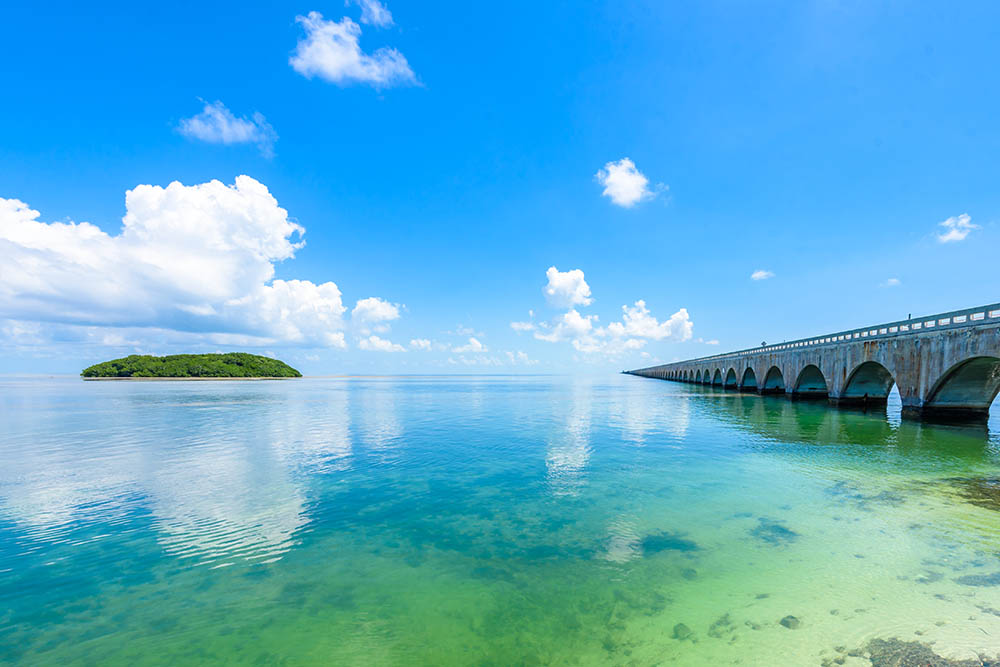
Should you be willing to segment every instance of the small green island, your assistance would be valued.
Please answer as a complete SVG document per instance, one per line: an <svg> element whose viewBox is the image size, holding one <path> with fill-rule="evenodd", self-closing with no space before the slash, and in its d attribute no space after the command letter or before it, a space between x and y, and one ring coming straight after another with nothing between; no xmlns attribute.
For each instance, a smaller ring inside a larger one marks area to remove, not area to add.
<svg viewBox="0 0 1000 667"><path fill-rule="evenodd" d="M163 356L135 355L96 364L83 370L80 375L85 379L228 379L281 379L302 377L300 372L277 359L245 353L218 353L214 354L184 354Z"/></svg>

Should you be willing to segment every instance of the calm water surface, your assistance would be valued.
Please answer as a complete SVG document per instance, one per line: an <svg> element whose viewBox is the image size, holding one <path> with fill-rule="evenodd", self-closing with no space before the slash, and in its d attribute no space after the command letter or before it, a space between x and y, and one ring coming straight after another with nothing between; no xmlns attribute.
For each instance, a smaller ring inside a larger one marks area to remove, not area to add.
<svg viewBox="0 0 1000 667"><path fill-rule="evenodd" d="M866 414L625 376L601 378L347 378L258 383L85 383L75 379L0 379L0 664L173 664L199 662L373 665L511 664L819 664L877 638L919 639L950 658L1000 652L1000 420L975 428L901 423L897 403L885 413ZM799 623L791 629L779 622L791 614Z"/></svg>

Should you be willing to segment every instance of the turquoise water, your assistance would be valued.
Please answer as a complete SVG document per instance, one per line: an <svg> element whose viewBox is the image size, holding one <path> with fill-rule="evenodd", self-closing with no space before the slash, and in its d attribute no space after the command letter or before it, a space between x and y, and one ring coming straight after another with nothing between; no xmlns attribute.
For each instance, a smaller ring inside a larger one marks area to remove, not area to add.
<svg viewBox="0 0 1000 667"><path fill-rule="evenodd" d="M368 665L659 664L871 664L863 657L846 655L879 637L918 641L953 659L1000 652L1000 418L983 427L933 426L902 422L895 403L884 413L863 413L618 375L598 379L474 377L336 378L278 382L85 383L77 379L0 379L0 662L15 664L174 664L199 662Z"/></svg>

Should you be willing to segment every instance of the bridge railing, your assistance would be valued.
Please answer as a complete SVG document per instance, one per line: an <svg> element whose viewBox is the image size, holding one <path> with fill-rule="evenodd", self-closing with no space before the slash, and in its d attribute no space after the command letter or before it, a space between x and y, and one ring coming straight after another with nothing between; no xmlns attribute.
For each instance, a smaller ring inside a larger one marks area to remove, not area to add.
<svg viewBox="0 0 1000 667"><path fill-rule="evenodd" d="M970 327L984 324L1000 322L1000 302L984 306L970 308L892 322L775 344L751 348L678 362L686 364L768 353L813 346L831 345L840 344L848 341L878 339L920 334L932 331ZM663 364L660 366L668 366L673 364Z"/></svg>

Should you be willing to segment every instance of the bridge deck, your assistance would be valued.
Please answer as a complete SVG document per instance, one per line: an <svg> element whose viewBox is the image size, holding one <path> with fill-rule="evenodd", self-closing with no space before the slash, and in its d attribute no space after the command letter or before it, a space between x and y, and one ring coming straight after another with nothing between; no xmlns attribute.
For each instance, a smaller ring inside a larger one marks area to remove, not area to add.
<svg viewBox="0 0 1000 667"><path fill-rule="evenodd" d="M1000 388L1000 302L989 305L882 324L630 371L634 375L711 385L760 393L782 393L791 398L826 398L836 405L884 403L894 383L899 389L905 417L984 420Z"/></svg>

